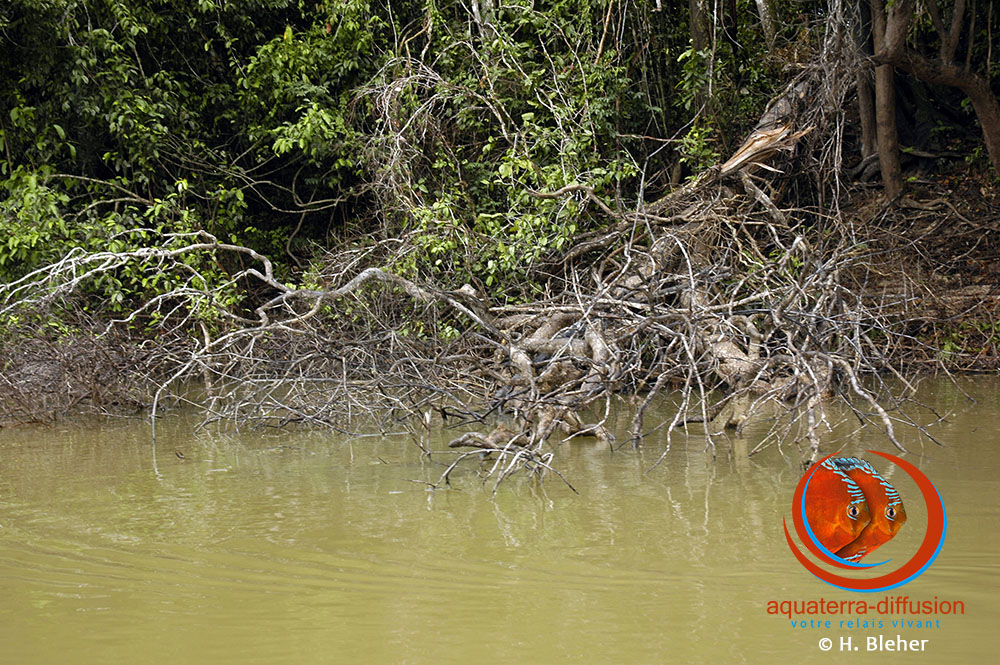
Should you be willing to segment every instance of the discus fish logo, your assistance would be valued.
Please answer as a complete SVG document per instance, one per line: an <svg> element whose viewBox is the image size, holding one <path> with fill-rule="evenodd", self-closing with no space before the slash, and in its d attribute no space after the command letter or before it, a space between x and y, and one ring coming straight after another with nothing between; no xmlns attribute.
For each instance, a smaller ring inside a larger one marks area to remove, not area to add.
<svg viewBox="0 0 1000 665"><path fill-rule="evenodd" d="M864 564L859 561L896 535L906 521L906 513L899 493L866 461L856 458L835 458L831 454L808 469L796 487L793 505L793 524L798 537L810 552L823 562L839 568L870 569L887 563ZM868 451L892 462L909 475L919 488L927 508L927 528L920 546L910 560L893 572L870 578L850 578L823 569L797 549L785 524L785 535L793 554L808 571L828 584L842 589L863 592L880 592L906 584L921 575L939 554L945 538L947 519L942 499L933 484L919 469L899 457L874 451Z"/></svg>

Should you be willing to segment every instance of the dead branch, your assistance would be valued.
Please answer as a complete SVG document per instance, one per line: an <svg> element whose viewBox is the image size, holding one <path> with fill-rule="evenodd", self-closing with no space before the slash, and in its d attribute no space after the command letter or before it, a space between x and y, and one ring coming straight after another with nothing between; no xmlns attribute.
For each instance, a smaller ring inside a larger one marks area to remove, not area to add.
<svg viewBox="0 0 1000 665"><path fill-rule="evenodd" d="M171 275L172 286L134 305L96 335L107 340L139 327L150 344L142 354L78 353L80 369L68 374L69 354L54 342L19 356L10 341L3 350L5 366L0 391L12 419L31 419L30 398L42 383L71 385L58 409L85 401L152 404L154 421L161 404L186 392L204 409L204 424L237 427L323 426L339 431L426 431L434 418L478 425L449 442L459 452L432 487L447 485L458 466L478 460L497 488L520 472L539 478L551 470L572 488L553 463L560 449L588 436L611 446L615 435L605 426L613 395L634 394L640 403L628 429L633 447L642 446L649 431L664 427L669 452L672 435L702 427L712 453L722 430L740 431L752 418L771 417L775 424L760 446L800 437L816 457L831 400L843 400L866 422L874 421L900 450L893 423L905 419L889 386L869 380L890 369L888 345L909 343L894 323L914 300L890 292L874 298L863 283L875 252L858 241L857 230L841 211L822 202L839 197L837 181L797 207L779 207L783 190L827 181L821 174L840 172L837 119L854 76L835 58L833 69L809 68L772 102L757 129L728 160L655 202L637 201L616 211L584 183L528 195L544 199L575 197L598 228L532 266L526 277L543 295L533 302L499 303L468 285L458 289L394 269L420 249L408 236L342 248L320 259L307 289L278 280L269 257L202 232L161 236L154 246L119 252L72 251L59 261L0 286L0 319L56 308L103 278L127 271ZM415 139L435 136L452 90L427 64L411 62L404 81L381 80L367 93L386 129L372 140L370 158L387 209L404 211L417 205L419 188L411 161L422 158ZM240 268L219 285L199 270L199 260L238 256ZM122 376L143 377L137 396L101 389L110 368L122 368ZM678 407L662 422L648 424L649 407L668 390L675 391ZM505 135L511 119L488 91L461 91L479 96ZM419 101L415 113L400 117L398 101L405 91ZM237 285L249 295L237 303L222 294ZM85 371L91 371L90 391L81 390Z"/></svg>

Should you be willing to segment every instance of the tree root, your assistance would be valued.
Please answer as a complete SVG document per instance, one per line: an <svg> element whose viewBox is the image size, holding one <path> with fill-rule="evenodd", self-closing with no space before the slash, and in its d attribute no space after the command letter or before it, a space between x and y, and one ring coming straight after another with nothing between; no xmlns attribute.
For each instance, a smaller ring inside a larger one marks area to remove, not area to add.
<svg viewBox="0 0 1000 665"><path fill-rule="evenodd" d="M632 446L643 446L649 408L668 388L678 396L678 406L665 426L667 454L674 434L700 424L710 451L721 431L742 429L749 420L765 412L781 416L759 447L791 438L805 442L812 459L818 455L826 422L825 404L837 398L851 405L863 422L874 421L900 450L893 423L904 417L896 393L868 380L890 367L886 345L902 339L889 303L866 294L862 282L873 252L859 241L855 224L820 201L801 208L781 208L782 193L832 165L808 161L838 138L811 128L833 127L825 114L844 100L845 89L828 90L830 76L813 70L795 81L768 110L767 124L730 159L653 203L637 202L628 213L606 204L589 185L570 185L536 198L583 197L603 223L524 276L545 296L533 302L499 303L467 284L460 287L400 276L390 268L417 248L397 238L324 256L313 288L293 288L275 277L270 260L251 249L225 243L205 232L166 237L162 246L131 252L73 252L59 262L0 287L0 316L11 317L53 306L87 284L122 270L176 274L181 286L146 300L111 327L125 328L145 321L156 332L194 331L188 342L165 353L151 378L154 410L184 382L200 381L206 423L262 427L321 425L341 431L426 431L436 416L449 425L476 426L453 439L448 447L462 450L434 486L447 485L460 462L490 460L495 489L519 470L539 478L551 470L558 445L587 436L612 447L616 439L606 424L612 398L618 394L642 397L628 430ZM192 266L191 256L237 256L232 284L251 284L260 297L248 308L227 303ZM803 99L826 99L801 110ZM855 402L877 414L869 420Z"/></svg>

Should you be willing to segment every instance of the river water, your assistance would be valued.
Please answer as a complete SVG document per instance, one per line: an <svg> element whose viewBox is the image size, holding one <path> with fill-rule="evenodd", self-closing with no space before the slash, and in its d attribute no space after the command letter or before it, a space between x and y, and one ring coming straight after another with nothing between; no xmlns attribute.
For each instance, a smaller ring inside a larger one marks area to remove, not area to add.
<svg viewBox="0 0 1000 665"><path fill-rule="evenodd" d="M944 448L898 426L909 460L933 481L947 506L947 536L939 557L920 578L884 594L864 594L832 588L809 574L790 553L781 525L802 470L795 445L771 446L750 458L729 453L729 445L753 447L765 424L741 441L720 439L714 463L699 432L676 433L662 464L652 468L666 446L662 430L651 434L639 452L583 441L564 444L556 463L580 494L550 475L542 485L520 476L505 481L493 499L493 482L479 479L475 463L455 472L451 489L430 491L449 456L424 457L406 436L346 440L327 433L194 433L194 417L173 415L161 420L155 459L147 421L105 422L0 430L0 664L453 663L993 663L1000 648L1000 480L1000 379L922 382L918 399L946 418L931 429ZM965 614L921 616L784 616L767 613L769 601L881 599L887 595L962 602ZM868 458L896 485L905 501L910 521L873 558L903 561L917 551L927 513L911 480L892 464L869 454ZM827 452L895 451L876 431L858 433L848 413L832 420ZM921 652L867 651L868 636L927 640ZM932 628L892 628L891 620L936 620ZM798 629L792 619L831 619L832 627ZM883 620L883 629L842 627L849 620ZM453 431L433 434L428 447L444 451ZM630 418L624 405L612 425L623 432ZM667 401L647 422L671 415ZM834 642L828 653L818 647L825 636ZM849 653L841 653L842 638L853 639ZM934 418L929 411L913 408L925 422Z"/></svg>

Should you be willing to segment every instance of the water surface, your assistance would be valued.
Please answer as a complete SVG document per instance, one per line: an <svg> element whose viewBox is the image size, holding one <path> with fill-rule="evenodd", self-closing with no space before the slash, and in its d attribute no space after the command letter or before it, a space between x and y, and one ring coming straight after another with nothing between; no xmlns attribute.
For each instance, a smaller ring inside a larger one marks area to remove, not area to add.
<svg viewBox="0 0 1000 665"><path fill-rule="evenodd" d="M735 442L720 438L714 462L699 432L676 433L663 463L652 468L666 446L662 430L652 434L639 452L579 440L562 447L556 462L580 494L550 475L543 484L517 477L504 483L493 498L493 481L478 478L476 464L455 472L451 490L430 491L450 457L424 458L415 442L405 436L348 440L326 433L255 434L193 433L194 417L174 415L162 420L155 460L147 422L133 421L0 430L0 664L209 663L667 663L992 662L998 650L1000 519L999 379L962 380L974 403L946 381L925 381L918 397L947 418L931 430L947 447L940 447L910 431L899 432L911 460L934 482L948 507L948 537L939 558L921 578L889 594L964 601L965 616L939 617L941 628L864 630L833 629L803 630L766 611L767 601L861 597L823 584L798 565L786 545L781 525L801 470L798 448L771 446L749 459L730 453L730 443L752 449L765 424ZM906 499L909 519L899 536L872 557L902 561L914 552L923 534L924 512L910 479L886 462L875 461ZM826 441L830 451L895 450L875 431L858 434L849 414L842 414ZM924 653L866 653L864 638L877 634L929 639ZM821 652L817 640L850 636L863 647L856 653ZM435 432L429 448L443 451L454 432ZM631 417L623 405L612 425L623 433Z"/></svg>

